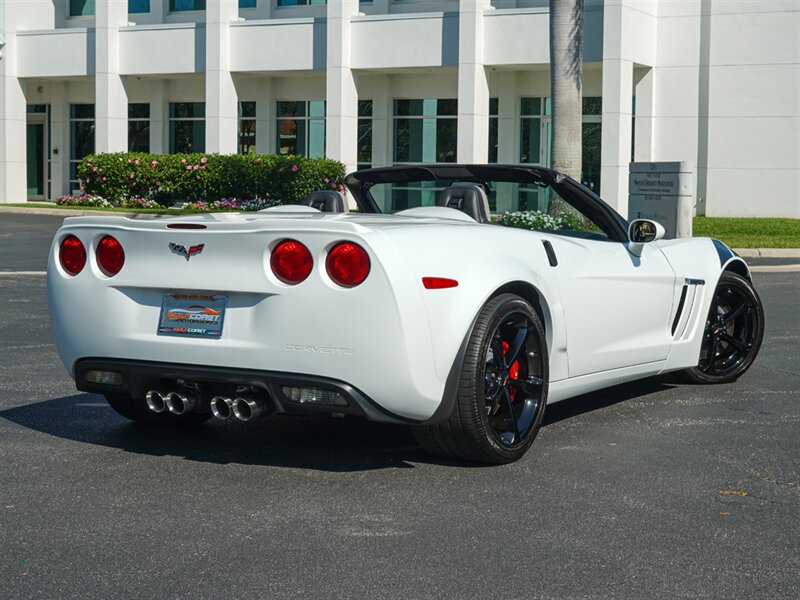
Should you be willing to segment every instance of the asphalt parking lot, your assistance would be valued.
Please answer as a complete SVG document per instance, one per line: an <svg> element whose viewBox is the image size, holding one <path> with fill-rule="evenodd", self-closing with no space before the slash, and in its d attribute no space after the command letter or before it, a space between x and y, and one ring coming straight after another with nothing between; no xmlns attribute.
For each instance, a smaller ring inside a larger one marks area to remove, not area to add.
<svg viewBox="0 0 800 600"><path fill-rule="evenodd" d="M108 408L101 397L76 392L57 356L50 332L43 272L49 243L60 217L0 214L0 372L0 598L568 598L797 598L800 577L800 271L757 271L754 279L766 306L767 330L760 356L751 371L735 384L712 387L678 384L668 376L620 386L548 407L541 432L531 451L518 463L501 467L479 467L435 460L421 452L407 429L351 419L274 418L247 424L210 423L189 432L132 425ZM760 264L786 266L792 260L770 260Z"/></svg>

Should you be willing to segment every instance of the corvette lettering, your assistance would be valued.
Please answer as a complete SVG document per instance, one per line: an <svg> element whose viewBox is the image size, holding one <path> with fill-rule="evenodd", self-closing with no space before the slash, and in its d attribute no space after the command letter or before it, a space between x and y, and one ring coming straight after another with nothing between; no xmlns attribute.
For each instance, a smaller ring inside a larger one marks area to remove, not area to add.
<svg viewBox="0 0 800 600"><path fill-rule="evenodd" d="M204 244L200 244L191 246L187 249L185 246L169 242L169 248L172 252L185 257L188 262L192 255L200 254L204 248Z"/></svg>
<svg viewBox="0 0 800 600"><path fill-rule="evenodd" d="M352 355L356 353L356 350L351 348L321 347L302 345L297 345L287 344L284 349L288 351L299 352L304 352L324 354L329 354Z"/></svg>

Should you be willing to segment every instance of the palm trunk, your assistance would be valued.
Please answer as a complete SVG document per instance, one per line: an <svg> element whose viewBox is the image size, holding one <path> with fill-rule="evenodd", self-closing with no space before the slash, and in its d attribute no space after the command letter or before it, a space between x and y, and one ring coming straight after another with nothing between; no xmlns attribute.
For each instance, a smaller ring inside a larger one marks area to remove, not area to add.
<svg viewBox="0 0 800 600"><path fill-rule="evenodd" d="M582 159L582 76L584 0L550 0L550 43L552 118L552 168L569 176L577 181L581 181ZM574 211L562 201L553 195L548 213L555 214Z"/></svg>

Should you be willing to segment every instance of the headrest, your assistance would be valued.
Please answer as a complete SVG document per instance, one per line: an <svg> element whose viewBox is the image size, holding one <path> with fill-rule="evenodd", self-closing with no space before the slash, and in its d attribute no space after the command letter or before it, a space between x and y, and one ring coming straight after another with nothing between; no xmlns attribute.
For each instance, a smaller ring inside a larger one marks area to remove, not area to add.
<svg viewBox="0 0 800 600"><path fill-rule="evenodd" d="M342 194L337 191L329 190L320 190L309 193L304 199L301 204L315 208L323 212L332 213L341 213L345 212L345 202Z"/></svg>
<svg viewBox="0 0 800 600"><path fill-rule="evenodd" d="M480 185L462 182L458 182L442 190L437 198L436 206L442 206L456 209L461 211L472 217L476 221L480 223L485 223L490 222L490 214L487 196L484 190Z"/></svg>

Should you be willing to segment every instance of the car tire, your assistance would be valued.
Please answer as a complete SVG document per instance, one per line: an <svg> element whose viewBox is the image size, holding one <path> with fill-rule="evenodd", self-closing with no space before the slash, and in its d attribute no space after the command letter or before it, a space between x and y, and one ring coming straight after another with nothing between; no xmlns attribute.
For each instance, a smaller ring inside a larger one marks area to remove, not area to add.
<svg viewBox="0 0 800 600"><path fill-rule="evenodd" d="M751 282L736 273L725 271L721 276L714 294L705 326L698 365L683 372L685 376L690 382L705 384L717 384L735 381L748 370L754 361L761 346L764 330L764 316L762 303Z"/></svg>
<svg viewBox="0 0 800 600"><path fill-rule="evenodd" d="M176 415L166 411L159 413L154 412L149 409L144 399L133 398L123 394L105 394L105 398L109 405L119 414L127 419L140 423L161 425L182 426L188 426L200 424L208 420L213 415L209 412L193 412L181 415Z"/></svg>
<svg viewBox="0 0 800 600"><path fill-rule="evenodd" d="M470 335L460 374L456 401L451 416L440 424L413 427L416 439L426 452L445 458L495 464L511 463L522 457L534 441L543 418L548 388L548 356L543 325L534 308L524 298L511 294L502 294L490 300L481 310Z"/></svg>

